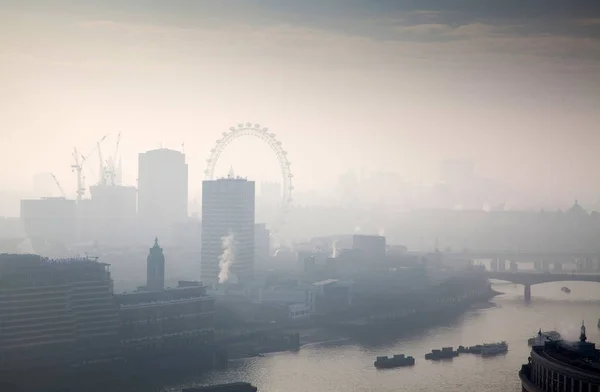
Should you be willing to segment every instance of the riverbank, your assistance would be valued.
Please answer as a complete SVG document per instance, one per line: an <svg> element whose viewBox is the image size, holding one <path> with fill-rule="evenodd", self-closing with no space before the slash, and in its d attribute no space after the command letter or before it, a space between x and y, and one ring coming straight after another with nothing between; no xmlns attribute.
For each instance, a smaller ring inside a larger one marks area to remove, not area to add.
<svg viewBox="0 0 600 392"><path fill-rule="evenodd" d="M371 336L372 331L369 325L358 326L353 332L343 328L329 326L317 327L308 327L300 328L293 330L299 334L299 348L306 348L316 345L334 343L344 344L349 342L362 341L365 336L367 337ZM393 328L393 334L399 336L409 333L417 328L432 328L443 323L449 319L453 319L462 315L466 312L492 308L498 305L489 301L479 301L461 309L447 314L442 314L442 317L429 321L424 320L418 323L412 323L406 328L399 329ZM289 350L280 350L276 351L264 351L256 352L251 355L247 353L231 353L229 359L234 360L244 359ZM286 330L292 331L292 327Z"/></svg>

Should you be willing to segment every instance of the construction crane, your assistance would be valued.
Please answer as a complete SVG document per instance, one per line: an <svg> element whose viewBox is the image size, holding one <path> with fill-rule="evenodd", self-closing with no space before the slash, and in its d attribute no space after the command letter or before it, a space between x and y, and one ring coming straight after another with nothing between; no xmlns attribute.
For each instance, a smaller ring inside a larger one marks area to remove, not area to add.
<svg viewBox="0 0 600 392"><path fill-rule="evenodd" d="M106 181L108 185L119 185L120 180L117 174L117 160L121 135L120 131L117 137L115 152L106 162Z"/></svg>
<svg viewBox="0 0 600 392"><path fill-rule="evenodd" d="M78 148L74 148L73 157L75 163L71 165L72 171L77 171L77 188L76 195L77 202L80 202L85 194L85 186L84 181L85 179L82 172L84 164L87 160L95 151L106 138L109 135L105 135L96 143L96 147L86 156L80 155L77 149ZM99 174L102 175L102 172Z"/></svg>
<svg viewBox="0 0 600 392"><path fill-rule="evenodd" d="M61 193L62 197L66 198L66 195L60 183L54 173L51 173L51 175L56 184L59 189Z"/></svg>
<svg viewBox="0 0 600 392"><path fill-rule="evenodd" d="M99 164L99 177L100 175L99 185L106 185L106 172L102 154L100 146L100 142L98 142L96 148L98 152Z"/></svg>

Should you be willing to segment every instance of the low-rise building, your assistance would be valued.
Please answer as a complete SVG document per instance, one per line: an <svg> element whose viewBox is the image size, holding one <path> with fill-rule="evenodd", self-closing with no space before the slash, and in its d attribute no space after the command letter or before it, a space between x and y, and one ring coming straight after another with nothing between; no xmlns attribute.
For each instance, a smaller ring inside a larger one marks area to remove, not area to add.
<svg viewBox="0 0 600 392"><path fill-rule="evenodd" d="M207 295L205 286L198 282L180 282L179 287L162 291L142 291L117 295L116 300L119 305L120 333L122 346L127 354L138 354L142 357L147 352L178 350L184 347L190 348L201 347L212 344L214 335L215 298Z"/></svg>
<svg viewBox="0 0 600 392"><path fill-rule="evenodd" d="M352 305L353 291L353 287L352 283L338 280L336 279L330 279L313 283L313 289L309 294L309 306L312 313L321 314L327 314L342 311L346 309Z"/></svg>
<svg viewBox="0 0 600 392"><path fill-rule="evenodd" d="M288 306L288 318L291 320L301 320L308 319L311 313L311 309L310 305L302 303L297 304L293 304Z"/></svg>

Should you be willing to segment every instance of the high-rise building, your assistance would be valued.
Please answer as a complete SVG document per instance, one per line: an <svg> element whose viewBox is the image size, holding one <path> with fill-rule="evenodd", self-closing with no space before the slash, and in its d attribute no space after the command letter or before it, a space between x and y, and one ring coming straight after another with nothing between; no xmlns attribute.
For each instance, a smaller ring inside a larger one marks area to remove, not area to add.
<svg viewBox="0 0 600 392"><path fill-rule="evenodd" d="M182 152L163 148L139 154L138 177L138 215L145 229L152 235L170 236L171 226L175 223L183 221L188 217L188 166L185 160L185 156Z"/></svg>
<svg viewBox="0 0 600 392"><path fill-rule="evenodd" d="M109 359L118 355L119 346L118 331L118 310L112 296L113 287L107 265L87 258L56 260L42 258L36 255L16 255L0 254L0 313L2 317L2 325L0 329L0 372L10 368L15 371L32 367L79 363L84 360Z"/></svg>
<svg viewBox="0 0 600 392"><path fill-rule="evenodd" d="M83 240L87 240L92 239L103 243L123 245L131 242L130 237L135 230L136 210L136 189L131 186L109 185L96 185L90 187L91 199L79 207L79 233Z"/></svg>
<svg viewBox="0 0 600 392"><path fill-rule="evenodd" d="M254 261L256 266L266 267L270 260L270 230L266 228L266 224L262 223L255 224L255 242Z"/></svg>
<svg viewBox="0 0 600 392"><path fill-rule="evenodd" d="M201 261L201 277L204 283L219 283L219 274L222 273L222 281L245 283L253 279L254 265L255 194L255 182L231 175L227 178L203 182L202 209L202 238ZM221 255L225 258L223 268L219 266Z"/></svg>
<svg viewBox="0 0 600 392"><path fill-rule="evenodd" d="M147 280L146 289L150 291L159 291L164 290L165 272L165 259L162 248L158 245L158 238L155 238L154 246L150 250L147 259Z"/></svg>

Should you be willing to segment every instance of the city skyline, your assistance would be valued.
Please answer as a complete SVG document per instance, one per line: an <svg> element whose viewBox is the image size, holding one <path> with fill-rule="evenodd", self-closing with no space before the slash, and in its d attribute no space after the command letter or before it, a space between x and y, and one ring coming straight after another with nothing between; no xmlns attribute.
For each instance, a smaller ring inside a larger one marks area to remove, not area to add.
<svg viewBox="0 0 600 392"><path fill-rule="evenodd" d="M0 122L9 141L0 150L6 160L21 162L0 168L0 178L7 189L29 189L34 172L52 170L68 190L74 187L75 179L70 170L72 147L88 152L103 134L123 132L122 148L124 179L135 180L137 153L162 146L177 149L184 142L190 168L190 192L199 189L205 161L219 134L238 121L256 121L276 132L290 154L299 190L326 188L347 170L379 171L394 168L410 181L431 183L436 177L438 163L445 156L473 160L484 174L528 194L554 194L557 200L593 199L600 194L600 184L595 179L598 112L600 79L597 4L587 1L575 2L567 14L557 1L542 6L486 3L478 7L465 0L449 4L434 0L416 6L409 1L375 3L327 1L322 7L309 2L299 7L270 1L254 5L233 1L227 4L180 1L168 6L133 1L130 5L89 1L78 8L57 0L51 13L38 2L3 2L1 30L7 42L0 54L4 64L2 106L5 113ZM227 151L229 164L247 169L245 175L258 181L277 179L276 160L258 140L239 140ZM513 9L526 9L527 17Z"/></svg>

